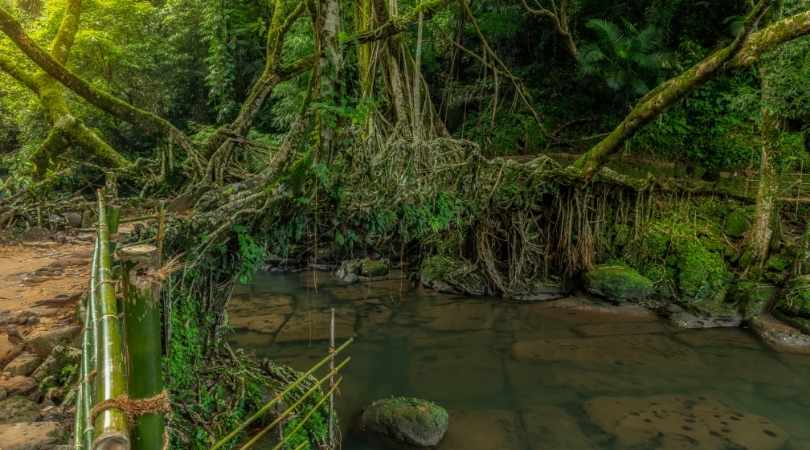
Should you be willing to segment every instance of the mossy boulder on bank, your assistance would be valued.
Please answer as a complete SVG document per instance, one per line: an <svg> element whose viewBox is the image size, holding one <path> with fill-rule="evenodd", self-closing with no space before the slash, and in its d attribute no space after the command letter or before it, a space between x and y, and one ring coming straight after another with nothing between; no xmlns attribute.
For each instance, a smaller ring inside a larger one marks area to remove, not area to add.
<svg viewBox="0 0 810 450"><path fill-rule="evenodd" d="M591 293L615 302L635 301L649 298L654 292L654 286L652 281L638 273L635 269L619 264L599 265L585 274L586 289Z"/></svg>
<svg viewBox="0 0 810 450"><path fill-rule="evenodd" d="M731 274L722 255L708 250L699 239L691 239L677 243L675 251L675 263L677 271L677 280L678 294L680 302L706 313L714 313L719 309L726 309L723 304L732 278Z"/></svg>
<svg viewBox="0 0 810 450"><path fill-rule="evenodd" d="M784 296L778 306L779 310L789 315L810 318L810 275L804 275L793 278L789 284Z"/></svg>
<svg viewBox="0 0 810 450"><path fill-rule="evenodd" d="M376 401L364 410L360 418L360 432L369 433L400 444L419 447L431 447L437 445L445 435L449 424L449 415L444 408L430 401L412 398L391 398Z"/></svg>
<svg viewBox="0 0 810 450"><path fill-rule="evenodd" d="M750 227L752 222L751 217L751 212L744 208L738 208L729 213L726 217L723 230L726 235L732 238L740 238L747 232Z"/></svg>
<svg viewBox="0 0 810 450"><path fill-rule="evenodd" d="M425 286L444 293L459 293L480 296L489 293L488 284L486 278L473 263L462 259L438 255L434 255L424 260L420 272L420 281Z"/></svg>

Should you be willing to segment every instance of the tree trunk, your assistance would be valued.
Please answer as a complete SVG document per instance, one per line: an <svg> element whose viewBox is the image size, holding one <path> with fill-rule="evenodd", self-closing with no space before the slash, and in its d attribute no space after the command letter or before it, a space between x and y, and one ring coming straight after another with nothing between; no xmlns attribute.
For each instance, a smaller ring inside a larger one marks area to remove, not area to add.
<svg viewBox="0 0 810 450"><path fill-rule="evenodd" d="M767 259L770 246L774 231L774 222L777 218L777 199L779 180L774 164L778 159L780 132L780 120L768 105L771 98L771 87L763 68L761 74L762 117L761 132L761 159L754 222L749 237L748 245L751 257L750 266L761 267Z"/></svg>

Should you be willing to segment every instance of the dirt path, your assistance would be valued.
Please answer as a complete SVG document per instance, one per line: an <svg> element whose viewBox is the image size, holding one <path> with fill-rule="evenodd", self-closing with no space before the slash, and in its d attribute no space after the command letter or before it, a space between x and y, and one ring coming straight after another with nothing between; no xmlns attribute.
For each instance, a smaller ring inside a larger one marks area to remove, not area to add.
<svg viewBox="0 0 810 450"><path fill-rule="evenodd" d="M74 366L79 355L76 346L81 329L77 316L77 304L88 287L93 234L47 240L9 243L0 243L0 450L33 449L59 449L57 444L65 442L70 429L63 424L69 415L71 400L65 385L75 382L64 368Z"/></svg>

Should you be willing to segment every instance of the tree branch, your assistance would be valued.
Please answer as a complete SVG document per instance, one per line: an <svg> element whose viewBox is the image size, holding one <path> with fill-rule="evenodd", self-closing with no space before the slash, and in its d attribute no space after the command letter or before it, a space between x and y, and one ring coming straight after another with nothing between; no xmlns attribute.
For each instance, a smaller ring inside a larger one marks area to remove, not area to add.
<svg viewBox="0 0 810 450"><path fill-rule="evenodd" d="M28 88L36 93L38 92L38 87L35 80L34 74L28 72L23 68L16 64L12 59L8 58L4 55L0 55L0 70L4 72Z"/></svg>
<svg viewBox="0 0 810 450"><path fill-rule="evenodd" d="M82 5L81 0L69 0L65 8L63 18L57 33L51 44L51 54L55 60L61 64L66 64L71 49L78 31L79 27Z"/></svg>
<svg viewBox="0 0 810 450"><path fill-rule="evenodd" d="M610 134L575 161L572 166L586 181L590 181L609 156L617 152L626 140L681 99L705 83L727 67L729 63L751 43L749 38L753 29L770 6L773 0L760 0L748 15L743 30L731 44L716 51L683 73L661 84L642 98L628 115ZM779 23L766 28L762 33L772 33L772 27L782 27ZM778 33L783 36L790 33Z"/></svg>

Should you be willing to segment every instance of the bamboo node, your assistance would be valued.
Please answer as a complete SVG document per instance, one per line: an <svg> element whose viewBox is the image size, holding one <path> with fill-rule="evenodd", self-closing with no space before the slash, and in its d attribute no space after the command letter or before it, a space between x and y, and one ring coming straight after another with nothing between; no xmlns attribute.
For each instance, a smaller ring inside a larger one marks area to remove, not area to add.
<svg viewBox="0 0 810 450"><path fill-rule="evenodd" d="M126 393L115 398L103 401L94 406L91 412L92 421L94 422L98 414L110 409L115 409L119 410L125 414L130 424L133 424L138 417L149 414L167 414L171 412L171 407L168 394L165 390L160 393L152 397L141 399L130 399Z"/></svg>

